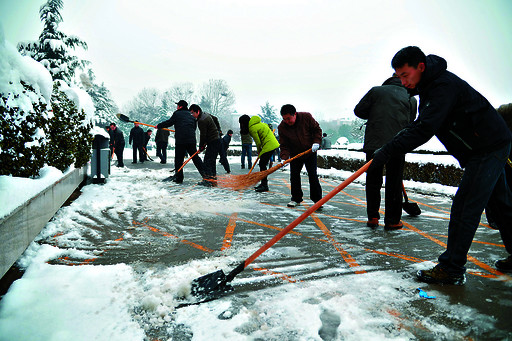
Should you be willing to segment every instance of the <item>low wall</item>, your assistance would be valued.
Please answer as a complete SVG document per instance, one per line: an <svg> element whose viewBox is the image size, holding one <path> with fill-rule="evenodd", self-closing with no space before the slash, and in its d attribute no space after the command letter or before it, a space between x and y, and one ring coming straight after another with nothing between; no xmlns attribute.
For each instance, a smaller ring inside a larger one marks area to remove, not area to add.
<svg viewBox="0 0 512 341"><path fill-rule="evenodd" d="M0 279L17 260L42 229L74 191L87 177L87 165L83 168L77 169L67 174L61 179L44 190L8 215L0 219Z"/></svg>

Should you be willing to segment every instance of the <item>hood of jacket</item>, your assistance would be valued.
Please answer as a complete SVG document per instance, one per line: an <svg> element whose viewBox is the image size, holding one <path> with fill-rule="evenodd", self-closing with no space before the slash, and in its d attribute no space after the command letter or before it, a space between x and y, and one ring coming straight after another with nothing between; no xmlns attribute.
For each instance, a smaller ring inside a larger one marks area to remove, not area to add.
<svg viewBox="0 0 512 341"><path fill-rule="evenodd" d="M397 77L391 77L384 81L382 85L391 85L402 86L402 84L399 78Z"/></svg>
<svg viewBox="0 0 512 341"><path fill-rule="evenodd" d="M249 127L250 127L261 122L261 118L259 116L255 115L256 116L252 116L249 121Z"/></svg>
<svg viewBox="0 0 512 341"><path fill-rule="evenodd" d="M428 87L432 80L437 79L441 73L447 70L447 63L445 59L441 57L434 55L429 55L426 57L425 70L423 73L421 81L418 83L417 88L423 90L422 88Z"/></svg>

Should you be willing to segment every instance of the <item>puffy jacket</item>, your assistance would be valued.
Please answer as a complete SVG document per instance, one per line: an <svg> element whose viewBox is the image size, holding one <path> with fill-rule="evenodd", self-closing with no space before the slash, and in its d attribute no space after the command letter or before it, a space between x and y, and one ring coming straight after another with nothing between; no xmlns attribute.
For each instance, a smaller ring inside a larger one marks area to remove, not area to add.
<svg viewBox="0 0 512 341"><path fill-rule="evenodd" d="M166 128L173 126L175 127L175 144L196 144L196 135L197 121L188 110L178 110L173 113L170 119L160 123L157 125L157 129Z"/></svg>
<svg viewBox="0 0 512 341"><path fill-rule="evenodd" d="M135 127L133 127L130 132L129 139L129 144L133 144L134 148L136 146L142 146L144 142L144 135L145 133L143 129L139 126Z"/></svg>
<svg viewBox="0 0 512 341"><path fill-rule="evenodd" d="M443 58L433 55L428 55L426 61L426 67L421 79L416 88L412 90L413 94L418 93L420 97L419 112L418 118L409 126L403 130L382 148L386 154L407 153L426 142L435 134L446 148L448 152L454 156L463 167L471 156L496 150L512 140L512 134L506 125L503 119L486 99L466 82L447 70L447 63Z"/></svg>
<svg viewBox="0 0 512 341"><path fill-rule="evenodd" d="M198 126L200 133L200 140L199 147L204 146L213 141L220 138L220 133L217 126L214 121L211 115L207 113L203 112L197 117Z"/></svg>
<svg viewBox="0 0 512 341"><path fill-rule="evenodd" d="M357 117L367 120L365 134L363 150L366 152L371 151L375 151L391 140L395 135L409 124L415 119L417 110L417 102L415 98L410 96L406 88L402 86L401 81L397 78L392 77L385 81L382 86L377 86L370 89L355 107L354 112Z"/></svg>
<svg viewBox="0 0 512 341"><path fill-rule="evenodd" d="M320 144L322 139L322 130L317 122L310 113L304 112L297 112L296 120L294 125L290 126L283 121L278 127L279 137L281 145L281 156L283 159L287 159L307 150L311 148L313 143L317 143Z"/></svg>
<svg viewBox="0 0 512 341"><path fill-rule="evenodd" d="M279 147L280 145L275 136L267 124L261 122L261 118L258 116L252 116L249 121L249 133L255 142L259 156L265 153L273 150Z"/></svg>

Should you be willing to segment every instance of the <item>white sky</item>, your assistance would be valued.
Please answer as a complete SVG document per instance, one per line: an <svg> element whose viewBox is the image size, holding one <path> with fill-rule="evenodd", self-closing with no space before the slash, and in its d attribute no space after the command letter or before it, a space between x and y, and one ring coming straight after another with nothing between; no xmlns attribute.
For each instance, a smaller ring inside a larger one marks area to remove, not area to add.
<svg viewBox="0 0 512 341"><path fill-rule="evenodd" d="M267 100L278 109L284 104L293 103L299 111L310 111L318 117L351 116L353 108L370 87L381 84L392 72L390 61L399 48L409 45L417 45L427 54L437 54L447 59L449 69L467 81L491 101L494 106L512 102L512 65L509 61L512 54L512 2L508 0L448 0L424 2L403 1L277 0L242 1L226 0L206 1L108 0L64 1L63 20L60 29L68 35L75 35L88 42L89 48L85 56L91 63L99 82L103 81L112 92L115 100L121 107L146 86L163 90L178 82L192 82L197 86L210 79L225 79L236 95L235 109L240 113L257 114ZM0 20L7 40L14 44L22 40L36 40L42 29L38 11L44 0L0 0Z"/></svg>

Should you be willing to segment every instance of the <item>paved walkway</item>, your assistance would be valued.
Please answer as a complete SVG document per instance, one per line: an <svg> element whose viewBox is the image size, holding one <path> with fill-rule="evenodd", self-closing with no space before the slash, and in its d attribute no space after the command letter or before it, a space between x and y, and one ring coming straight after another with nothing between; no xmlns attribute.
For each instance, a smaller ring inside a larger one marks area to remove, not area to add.
<svg viewBox="0 0 512 341"><path fill-rule="evenodd" d="M145 188L155 192L154 200L139 201L135 197L128 210L119 210L114 206L104 208L101 216L81 212L81 217L72 218L98 234L84 233L84 249L103 249L97 258L85 259L56 258L52 263L73 265L127 263L137 268L180 266L189 262L206 262L218 257L232 257L239 263L300 215L312 202L308 199L300 206L293 209L285 206L289 201L289 172L277 171L269 177L270 193L256 193L252 190L238 192L217 188L206 188L195 185L200 179L192 164L185 174L185 182L180 185L160 182L170 166L155 162L135 165L125 162L128 168L125 172L115 169L112 177L132 177L134 183L145 183ZM419 264L426 261L436 262L439 254L446 248L448 219L451 199L445 196L423 195L409 192L409 199L420 204L423 213L417 217L403 216L404 229L396 231L385 231L381 225L375 229L366 227L364 186L352 184L325 205L322 212L313 214L259 258L247 269L239 275L234 283L235 291L229 295L236 298L248 293L301 281L305 282L340 276L356 276L378 271L392 272L411 283L418 268L427 268L433 264ZM417 298L401 311L390 310L389 314L396 315L397 324L419 339L433 339L433 332L424 320L434 321L466 340L483 339L501 339L512 333L510 318L512 311L511 278L497 271L493 266L495 260L506 256L499 232L482 223L477 233L469 256L467 282L463 287L416 284L405 287L396 282L396 290L412 297L417 296L416 287L444 298L431 300ZM333 189L340 181L322 177L321 183L325 194ZM468 321L457 307L462 306L482 319ZM149 173L156 174L134 179L132 169L147 168ZM55 236L43 242L61 246L59 236ZM155 330L148 334L155 338L169 337ZM309 194L306 177L302 178L306 199ZM240 164L233 164L234 174L241 174ZM199 217L192 212L199 209L205 212ZM225 174L219 165L218 174ZM186 339L186 333L177 338Z"/></svg>

